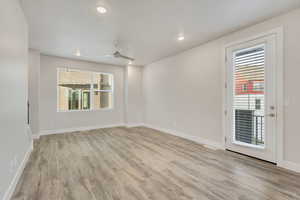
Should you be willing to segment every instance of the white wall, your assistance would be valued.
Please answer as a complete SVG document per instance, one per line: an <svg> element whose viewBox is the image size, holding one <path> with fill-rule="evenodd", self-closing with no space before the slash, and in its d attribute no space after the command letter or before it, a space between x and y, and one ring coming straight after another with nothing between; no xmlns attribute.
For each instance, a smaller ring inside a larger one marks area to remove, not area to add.
<svg viewBox="0 0 300 200"><path fill-rule="evenodd" d="M125 93L126 99L126 122L127 126L138 126L143 124L144 120L144 101L142 83L142 77L143 67L139 66L127 66L125 72L126 70L126 78L125 76L126 84L126 95Z"/></svg>
<svg viewBox="0 0 300 200"><path fill-rule="evenodd" d="M30 147L30 138L27 134L27 127L26 123L27 113L27 102L27 58L28 54L27 25L21 8L18 0L2 0L0 4L0 86L1 90L0 97L1 101L0 106L0 199L4 198L4 194L8 195L8 190L27 151Z"/></svg>
<svg viewBox="0 0 300 200"><path fill-rule="evenodd" d="M67 59L57 57L41 55L40 76L40 130L41 134L50 133L57 130L74 129L79 128L92 127L111 126L124 124L124 67L89 62ZM57 112L57 68L61 67L67 67L75 69L87 70L101 72L113 73L115 82L114 85L114 109L110 110L97 111L69 112Z"/></svg>
<svg viewBox="0 0 300 200"><path fill-rule="evenodd" d="M38 135L39 133L39 106L40 88L39 90L40 84L39 85L40 79L40 52L32 50L30 50L29 52L29 56L28 77L28 87L29 85L28 92L28 97L30 105L30 125L31 131L33 135Z"/></svg>
<svg viewBox="0 0 300 200"><path fill-rule="evenodd" d="M300 61L300 28L299 24L300 18L300 10L298 9L287 14L267 21L207 43L198 47L182 53L162 60L146 66L144 71L143 78L145 98L145 123L152 126L184 133L192 137L199 137L214 142L220 143L222 139L222 117L223 113L222 108L223 98L222 93L224 70L222 68L224 59L222 52L225 44L249 37L282 26L284 30L284 88L285 92L284 137L284 159L292 163L300 164L299 147L300 136L299 132L300 94L298 84L300 69L299 65Z"/></svg>
<svg viewBox="0 0 300 200"><path fill-rule="evenodd" d="M173 57L168 58L145 67L144 76L144 89L146 106L145 113L145 123L156 127L173 130L208 140L221 143L222 129L221 124L222 97L220 65L220 53L219 46L213 43L208 45L204 45L195 49L188 51Z"/></svg>

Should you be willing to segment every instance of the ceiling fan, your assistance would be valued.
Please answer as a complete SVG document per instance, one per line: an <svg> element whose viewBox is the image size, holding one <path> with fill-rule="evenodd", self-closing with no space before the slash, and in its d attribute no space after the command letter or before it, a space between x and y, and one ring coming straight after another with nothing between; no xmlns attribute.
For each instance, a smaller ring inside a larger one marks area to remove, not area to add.
<svg viewBox="0 0 300 200"><path fill-rule="evenodd" d="M128 60L132 62L135 60L134 58L124 55L118 50L118 42L116 42L115 45L115 47L117 50L112 54L105 55L105 57L109 57L120 58Z"/></svg>
<svg viewBox="0 0 300 200"><path fill-rule="evenodd" d="M136 60L135 59L124 55L122 54L118 51L117 51L111 55L116 58L121 58L126 59L132 61Z"/></svg>

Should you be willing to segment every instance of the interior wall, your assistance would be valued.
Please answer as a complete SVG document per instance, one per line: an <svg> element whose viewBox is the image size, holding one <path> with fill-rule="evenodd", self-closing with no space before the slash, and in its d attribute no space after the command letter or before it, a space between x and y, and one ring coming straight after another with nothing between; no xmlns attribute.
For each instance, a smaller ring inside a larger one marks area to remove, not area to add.
<svg viewBox="0 0 300 200"><path fill-rule="evenodd" d="M126 95L125 93L126 99L126 122L127 126L138 126L143 124L144 120L144 101L142 83L143 76L142 78L143 67L139 66L127 66L126 69Z"/></svg>
<svg viewBox="0 0 300 200"><path fill-rule="evenodd" d="M221 143L222 129L221 125L222 95L220 67L220 51L218 45L211 43L172 57L167 58L153 64L146 66L143 74L144 80L145 106L145 123L158 128L167 129L206 140L210 140L216 143Z"/></svg>
<svg viewBox="0 0 300 200"><path fill-rule="evenodd" d="M102 127L120 125L124 124L124 67L116 66L112 65L81 61L56 57L51 56L41 55L40 84L40 130L41 134L59 130L83 128L96 127ZM114 76L114 108L110 110L87 111L57 112L57 68L62 68L64 67L68 67L72 69L77 69L90 71L112 73Z"/></svg>
<svg viewBox="0 0 300 200"><path fill-rule="evenodd" d="M30 125L31 131L33 135L38 135L39 133L39 104L40 88L39 90L40 84L39 85L40 79L40 51L30 50L29 52L29 56L28 77L28 96L30 107L29 111Z"/></svg>
<svg viewBox="0 0 300 200"><path fill-rule="evenodd" d="M300 9L298 9L286 14L223 37L177 55L162 60L149 65L144 68L143 80L145 99L145 123L152 126L172 130L183 133L189 136L202 138L213 142L222 143L222 118L223 90L224 70L223 68L224 58L222 53L226 44L250 37L273 29L282 26L284 31L284 98L285 102L284 121L284 159L287 161L300 164L300 158L298 154L300 151L299 143L300 139L298 124L298 115L300 111L300 95L298 87L300 55L298 55L300 51L300 28L299 24L300 18Z"/></svg>
<svg viewBox="0 0 300 200"><path fill-rule="evenodd" d="M27 117L27 80L28 35L27 25L20 5L19 0L2 0L0 8L0 85L1 91L0 96L1 100L0 109L0 188L0 199L8 198L8 190L23 160L26 153L30 147L31 141L30 137L28 136L26 123Z"/></svg>

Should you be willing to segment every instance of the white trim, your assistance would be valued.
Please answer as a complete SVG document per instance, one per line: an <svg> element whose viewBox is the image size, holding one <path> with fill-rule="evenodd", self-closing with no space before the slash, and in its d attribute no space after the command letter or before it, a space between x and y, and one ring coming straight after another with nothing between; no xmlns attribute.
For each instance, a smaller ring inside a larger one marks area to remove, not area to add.
<svg viewBox="0 0 300 200"><path fill-rule="evenodd" d="M145 127L157 130L162 132L165 133L176 136L192 141L193 141L199 144L203 145L208 148L213 149L224 149L222 143L220 143L207 139L202 138L197 136L190 135L182 132L179 132L175 130L167 129L151 125L147 124L144 124Z"/></svg>
<svg viewBox="0 0 300 200"><path fill-rule="evenodd" d="M226 71L227 64L226 57L227 57L226 53L226 49L232 46L258 39L264 37L274 34L276 35L276 50L277 54L276 59L277 57L276 64L276 83L277 81L276 90L277 104L276 106L277 110L276 143L276 162L280 167L280 163L285 163L283 156L284 147L283 149L284 141L284 102L284 80L284 72L283 68L284 64L284 55L283 48L284 44L283 39L283 27L281 26L272 30L243 39L224 45L222 49L222 56L225 60L221 59L222 73L222 91L223 95L222 118L222 125L223 129L222 130L223 134L222 145L224 149L226 148L225 139L227 134L226 133L227 129L228 129L226 121L226 115L223 113L227 111L227 90L224 86L224 84L227 84L227 69Z"/></svg>
<svg viewBox="0 0 300 200"><path fill-rule="evenodd" d="M23 159L18 168L18 169L15 174L14 178L12 180L10 185L8 189L5 193L3 199L4 200L10 200L18 183L21 176L29 159L30 156L33 149L33 143L31 140L31 143Z"/></svg>
<svg viewBox="0 0 300 200"><path fill-rule="evenodd" d="M33 136L31 128L29 124L27 124L27 133L29 137L29 138L33 138Z"/></svg>
<svg viewBox="0 0 300 200"><path fill-rule="evenodd" d="M300 173L300 164L289 161L281 161L281 162L277 164L277 166L282 168L290 170L295 172Z"/></svg>
<svg viewBox="0 0 300 200"><path fill-rule="evenodd" d="M33 132L32 132L30 127L28 124L27 128L29 136L30 134L30 139L34 140L38 140L40 138L39 134L33 134Z"/></svg>
<svg viewBox="0 0 300 200"><path fill-rule="evenodd" d="M40 137L40 135L38 134L33 134L32 136L33 140L38 140Z"/></svg>
<svg viewBox="0 0 300 200"><path fill-rule="evenodd" d="M276 41L277 58L276 65L276 88L277 108L276 107L277 114L276 112L277 120L277 127L276 148L277 164L281 163L284 159L284 32L283 27L281 27L276 29L276 36L277 34Z"/></svg>
<svg viewBox="0 0 300 200"><path fill-rule="evenodd" d="M124 69L124 99L123 103L124 107L124 114L123 112L124 122L127 123L128 123L128 96L129 87L128 80L129 69L128 68L130 67L126 66Z"/></svg>
<svg viewBox="0 0 300 200"><path fill-rule="evenodd" d="M263 32L259 34L254 35L250 37L245 38L229 43L228 43L225 45L224 46L225 49L230 47L245 43L246 42L252 41L255 40L266 37L267 36L274 34L283 34L283 26L279 26L279 27L273 29L265 32Z"/></svg>
<svg viewBox="0 0 300 200"><path fill-rule="evenodd" d="M119 123L121 124L104 125L92 126L81 127L71 128L62 129L50 130L42 130L39 135L41 136L45 135L60 134L74 132L81 131L85 131L97 129L106 128L123 127L126 125L123 123Z"/></svg>
<svg viewBox="0 0 300 200"><path fill-rule="evenodd" d="M145 127L145 124L141 123L136 123L138 124L126 124L127 129L128 128L141 127Z"/></svg>

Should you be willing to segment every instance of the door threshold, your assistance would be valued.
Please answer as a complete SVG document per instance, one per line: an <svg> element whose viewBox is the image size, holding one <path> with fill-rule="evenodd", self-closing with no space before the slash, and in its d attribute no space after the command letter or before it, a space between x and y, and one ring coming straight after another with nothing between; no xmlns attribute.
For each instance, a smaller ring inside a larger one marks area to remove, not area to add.
<svg viewBox="0 0 300 200"><path fill-rule="evenodd" d="M272 162L265 160L255 157L251 156L238 152L227 149L225 149L226 151L234 153L248 157L253 159L261 161L275 165L277 165L277 163Z"/></svg>

